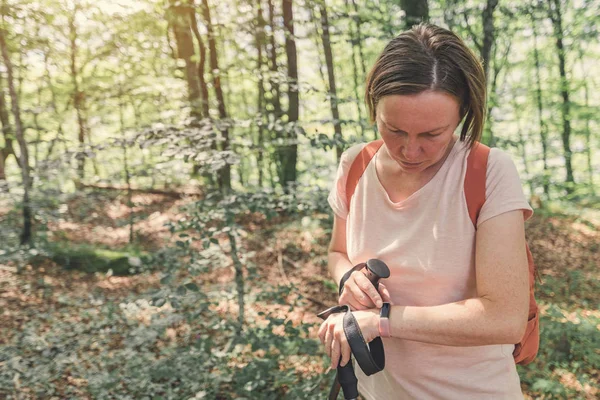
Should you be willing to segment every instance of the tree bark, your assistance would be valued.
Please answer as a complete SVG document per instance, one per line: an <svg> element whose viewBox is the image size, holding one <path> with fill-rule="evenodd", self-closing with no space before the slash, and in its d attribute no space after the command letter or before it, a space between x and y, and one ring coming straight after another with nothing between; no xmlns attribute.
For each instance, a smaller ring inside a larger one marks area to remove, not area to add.
<svg viewBox="0 0 600 400"><path fill-rule="evenodd" d="M20 239L20 245L30 245L32 241L32 216L30 200L30 193L31 183L29 167L29 157L27 145L24 135L24 130L21 120L18 95L15 89L12 64L9 56L5 39L5 33L3 28L0 28L0 49L7 72L7 80L11 101L11 106L15 124L15 135L20 149L19 162L21 167L22 181L24 189L23 200L23 230Z"/></svg>
<svg viewBox="0 0 600 400"><path fill-rule="evenodd" d="M294 36L294 14L292 0L282 0L283 18L283 23L285 34L285 52L287 56L288 94L288 118L285 131L287 144L281 149L280 158L283 174L282 185L287 191L288 183L296 182L296 163L298 156L298 150L296 128L300 111L300 107L298 89L298 61L296 53L296 40Z"/></svg>
<svg viewBox="0 0 600 400"><path fill-rule="evenodd" d="M263 48L265 44L265 35L264 31L265 25L265 21L263 15L261 0L256 0L257 13L255 35L255 43L257 50L258 91L257 102L257 123L258 131L257 150L258 184L259 188L263 188L264 146L264 118L263 111L265 107L265 93L263 67Z"/></svg>
<svg viewBox="0 0 600 400"><path fill-rule="evenodd" d="M570 119L570 96L569 83L566 74L566 54L563 41L564 33L562 25L562 14L560 0L548 0L548 14L552 22L554 30L554 35L559 63L560 83L560 90L563 101L561 109L563 126L562 138L564 155L565 160L566 174L567 193L572 193L574 189L573 186L575 183L572 166L572 151L570 145L571 128Z"/></svg>
<svg viewBox="0 0 600 400"><path fill-rule="evenodd" d="M482 57L486 80L488 80L489 74L492 47L493 47L495 40L494 12L498 4L498 0L487 0L486 5L482 14L483 34L483 39L481 51L481 57Z"/></svg>
<svg viewBox="0 0 600 400"><path fill-rule="evenodd" d="M591 193L595 196L594 176L593 171L592 154L591 131L590 126L590 122L589 89L588 80L586 79L584 84L585 104L586 113L585 130L585 135L587 152L587 163L589 178L589 184L591 189Z"/></svg>
<svg viewBox="0 0 600 400"><path fill-rule="evenodd" d="M357 64L358 60L357 50L358 38L357 32L353 26L354 25L350 23L349 28L352 56L353 80L353 90L356 102L358 116L361 136L363 141L367 141L365 130L365 119L364 119L361 105L363 102L359 90L359 80ZM358 18L357 12L351 13L349 6L348 0L345 0L346 11L350 14L352 14L352 19L354 20Z"/></svg>
<svg viewBox="0 0 600 400"><path fill-rule="evenodd" d="M6 176L5 171L6 161L11 154L16 158L17 158L14 152L13 143L13 130L10 123L4 91L2 87L2 75L0 72L0 119L5 145L0 151L0 181L6 181Z"/></svg>
<svg viewBox="0 0 600 400"><path fill-rule="evenodd" d="M191 21L190 14L194 13L193 7L189 5L182 5L180 1L176 0L169 0L170 4L167 14L169 24L172 28L176 40L177 48L177 57L184 60L185 64L185 73L188 89L188 98L191 109L191 116L196 119L202 118L202 111L200 95L200 88L198 76L198 68L195 62L192 58L195 56L195 52L191 29Z"/></svg>
<svg viewBox="0 0 600 400"><path fill-rule="evenodd" d="M209 93L208 88L204 74L206 61L206 49L198 28L198 25L195 8L193 5L193 0L189 0L192 6L190 10L191 20L191 27L198 43L200 59L199 60L197 71L198 80L201 92L201 101L202 113L204 118L209 118Z"/></svg>
<svg viewBox="0 0 600 400"><path fill-rule="evenodd" d="M542 148L543 172L543 188L546 199L550 200L548 159L548 138L547 126L543 117L543 103L541 83L540 72L540 65L537 41L538 34L537 29L537 21L532 10L530 14L532 25L534 44L534 60L536 84L536 99L538 115L540 137Z"/></svg>
<svg viewBox="0 0 600 400"><path fill-rule="evenodd" d="M363 47L363 37L361 29L361 19L359 14L359 10L357 5L356 0L351 0L354 10L354 20L356 28L356 45L358 49L359 63L361 68L362 76L361 82L364 84L366 81L367 76L365 59ZM376 125L372 123L373 136L373 140L377 140L379 136ZM368 115L366 118L369 119Z"/></svg>
<svg viewBox="0 0 600 400"><path fill-rule="evenodd" d="M328 75L328 83L329 89L328 91L334 128L334 139L336 143L340 143L342 136L342 132L338 106L338 102L333 56L330 39L329 24L327 10L327 6L324 0L323 3L319 3L322 31L323 29L322 40ZM336 155L339 160L344 149L340 144L336 144Z"/></svg>
<svg viewBox="0 0 600 400"><path fill-rule="evenodd" d="M129 211L128 219L129 221L129 243L133 245L134 239L134 229L133 206L132 198L131 179L127 149L128 145L127 141L125 138L126 132L124 113L125 106L124 101L124 95L121 76L119 79L119 89L118 93L119 109L119 124L122 137L121 142L123 153L123 169L127 191L127 204Z"/></svg>
<svg viewBox="0 0 600 400"><path fill-rule="evenodd" d="M279 82L277 76L278 72L277 57L277 49L275 37L276 26L275 25L275 13L273 0L268 0L269 23L271 27L271 31L269 36L270 46L269 50L270 66L270 72L271 100L273 107L273 115L276 121L282 117L282 109L280 100L281 96Z"/></svg>
<svg viewBox="0 0 600 400"><path fill-rule="evenodd" d="M85 148L85 141L89 134L89 128L87 124L85 101L85 92L80 88L79 79L79 71L77 65L77 28L75 24L75 20L78 9L76 4L73 11L69 16L68 22L69 26L70 50L70 62L71 78L73 86L73 102L76 112L79 130L78 139L81 153ZM78 165L78 172L79 180L82 181L85 177L85 161L86 157L82 154L77 157Z"/></svg>
<svg viewBox="0 0 600 400"><path fill-rule="evenodd" d="M487 0L486 5L482 13L483 39L480 46L480 50L487 84L489 86L490 83L494 84L496 82L490 82L490 67L492 59L492 49L495 43L496 35L494 20L494 12L498 4L498 0ZM494 140L491 124L490 114L489 113L490 109L487 114L487 120L485 125L484 136L481 141L490 146L494 146L495 138ZM496 88L488 88L488 99L490 98L489 94Z"/></svg>
<svg viewBox="0 0 600 400"><path fill-rule="evenodd" d="M226 120L227 116L221 83L214 31L212 24L208 0L202 0L202 11L206 26L208 35L208 42L210 54L210 66L212 73L213 86L216 94L219 116L224 126L220 130L224 140L222 143L221 151L229 151L230 147L229 130L226 124ZM223 191L228 193L231 189L231 165L227 163L224 167L219 170L218 175L219 188Z"/></svg>

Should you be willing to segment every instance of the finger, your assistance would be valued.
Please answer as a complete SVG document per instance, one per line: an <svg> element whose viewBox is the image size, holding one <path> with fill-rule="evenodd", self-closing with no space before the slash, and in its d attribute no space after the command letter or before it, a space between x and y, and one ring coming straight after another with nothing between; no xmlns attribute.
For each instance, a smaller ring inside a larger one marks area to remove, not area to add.
<svg viewBox="0 0 600 400"><path fill-rule="evenodd" d="M323 321L318 331L318 336L321 343L324 344L325 339L325 335L327 326L328 325L326 321Z"/></svg>
<svg viewBox="0 0 600 400"><path fill-rule="evenodd" d="M388 302L392 305L391 296L387 288L384 284L380 283L379 286L379 292L384 302Z"/></svg>
<svg viewBox="0 0 600 400"><path fill-rule="evenodd" d="M359 282L355 282L350 285L349 290L354 298L355 302L360 306L364 307L364 309L373 308L375 304L371 300L369 296L367 295L363 289L364 285ZM372 286L370 282L367 279L367 283ZM371 288L375 289L374 287Z"/></svg>
<svg viewBox="0 0 600 400"><path fill-rule="evenodd" d="M382 301L381 297L377 290L364 274L360 274L363 276L357 276L356 283L358 287L364 294L364 296L368 296L369 300L369 308L375 307L380 308Z"/></svg>
<svg viewBox="0 0 600 400"><path fill-rule="evenodd" d="M340 350L339 339L338 335L334 334L333 339L331 345L331 369L336 369L340 359Z"/></svg>
<svg viewBox="0 0 600 400"><path fill-rule="evenodd" d="M325 342L324 347L325 345L326 354L330 357L331 357L331 353L333 337L333 325L327 329L326 332L325 338Z"/></svg>

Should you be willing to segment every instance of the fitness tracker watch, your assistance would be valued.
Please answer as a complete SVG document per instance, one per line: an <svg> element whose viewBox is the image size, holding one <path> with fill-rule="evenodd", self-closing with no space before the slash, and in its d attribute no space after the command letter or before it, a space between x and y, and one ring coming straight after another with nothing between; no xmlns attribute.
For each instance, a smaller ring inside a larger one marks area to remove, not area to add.
<svg viewBox="0 0 600 400"><path fill-rule="evenodd" d="M390 312L391 304L387 302L384 302L380 310L379 331L380 337L391 337L390 330L390 325L389 316Z"/></svg>

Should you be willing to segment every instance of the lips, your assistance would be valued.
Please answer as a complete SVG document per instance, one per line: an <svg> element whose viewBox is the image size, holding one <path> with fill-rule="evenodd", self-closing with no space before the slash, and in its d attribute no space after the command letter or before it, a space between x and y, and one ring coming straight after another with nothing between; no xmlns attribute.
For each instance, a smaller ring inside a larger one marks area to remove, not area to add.
<svg viewBox="0 0 600 400"><path fill-rule="evenodd" d="M401 160L401 164L406 167L411 168L417 167L418 166L422 164L423 163L409 163L402 161Z"/></svg>

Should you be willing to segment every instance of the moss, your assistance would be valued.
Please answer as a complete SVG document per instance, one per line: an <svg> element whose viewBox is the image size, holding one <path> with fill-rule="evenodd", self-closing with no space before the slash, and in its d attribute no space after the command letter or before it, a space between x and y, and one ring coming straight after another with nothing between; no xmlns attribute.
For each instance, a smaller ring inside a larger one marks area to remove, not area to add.
<svg viewBox="0 0 600 400"><path fill-rule="evenodd" d="M75 245L71 243L54 243L50 249L50 258L56 263L62 266L66 269L72 269L90 273L100 272L105 273L112 269L113 274L119 276L130 275L139 271L140 261L140 255L126 251L110 250L101 248L97 248L89 245Z"/></svg>

